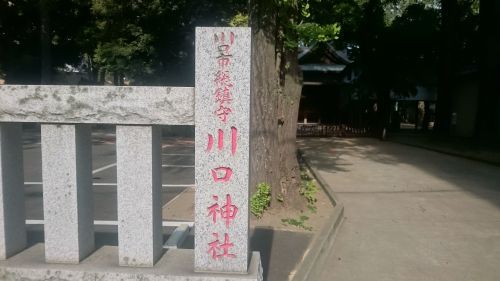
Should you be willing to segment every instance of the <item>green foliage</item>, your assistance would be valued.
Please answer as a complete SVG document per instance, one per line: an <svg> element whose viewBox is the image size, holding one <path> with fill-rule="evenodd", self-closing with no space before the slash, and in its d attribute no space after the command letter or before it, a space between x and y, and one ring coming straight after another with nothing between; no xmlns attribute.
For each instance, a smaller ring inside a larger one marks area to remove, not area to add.
<svg viewBox="0 0 500 281"><path fill-rule="evenodd" d="M332 24L322 25L315 23L302 23L304 24L297 25L296 28L298 36L303 44L307 45L311 45L312 43L319 42L325 42L330 41L334 39L339 39L338 35L341 29L339 24L337 23Z"/></svg>
<svg viewBox="0 0 500 281"><path fill-rule="evenodd" d="M310 18L311 14L310 11L310 7L309 3L306 3L301 6L301 8L300 13L303 19L304 18Z"/></svg>
<svg viewBox="0 0 500 281"><path fill-rule="evenodd" d="M44 58L51 63L52 69L63 68L68 64L88 74L81 83L96 83L103 82L99 73L109 77L114 73L130 79L132 84L165 85L191 85L193 77L194 33L195 26L219 26L226 25L229 18L238 11L244 11L248 3L243 0L214 0L201 4L197 1L177 0L133 0L129 1L113 0L46 0L40 1L16 0L6 1L0 0L0 61L8 83L31 83L36 84L40 82L40 62L41 2L46 3L49 27L50 58Z"/></svg>
<svg viewBox="0 0 500 281"><path fill-rule="evenodd" d="M317 193L319 190L314 181L308 174L306 171L301 171L301 186L299 189L299 193L306 198L306 199L308 203L308 208L312 211L316 212L315 204L317 201L317 196L316 198Z"/></svg>
<svg viewBox="0 0 500 281"><path fill-rule="evenodd" d="M249 18L248 19L248 14L244 14L244 13L239 12L229 21L229 25L232 27L244 27L248 26Z"/></svg>
<svg viewBox="0 0 500 281"><path fill-rule="evenodd" d="M257 218L261 218L265 210L270 206L271 198L271 187L269 184L265 183L260 183L257 185L257 189L255 193L251 196L250 203L250 207L251 213L257 217Z"/></svg>
<svg viewBox="0 0 500 281"><path fill-rule="evenodd" d="M109 72L127 76L130 79L140 79L152 74L157 66L157 62L156 58L158 54L154 44L155 39L148 25L148 21L157 17L161 14L164 9L159 0L135 1L126 2L114 0L93 0L91 9L96 18L94 34L98 42L94 52L94 61L101 69Z"/></svg>
<svg viewBox="0 0 500 281"><path fill-rule="evenodd" d="M307 207L310 212L315 214L316 212L317 214L317 207L314 205L308 205Z"/></svg>
<svg viewBox="0 0 500 281"><path fill-rule="evenodd" d="M116 72L129 75L136 77L147 74L151 74L153 71L153 67L154 49L151 44L153 40L151 35L142 33L142 31L140 27L129 25L130 35L130 39L118 38L110 42L100 43L95 50L94 60L104 70L111 72Z"/></svg>
<svg viewBox="0 0 500 281"><path fill-rule="evenodd" d="M84 64L85 71L94 72L98 69L120 73L143 84L159 79L158 84L187 84L192 83L193 31L195 26L246 26L248 22L248 2L240 0L214 0L201 4L197 1L177 0L143 0L139 1L99 0L46 0L50 24L51 64L53 68ZM408 86L435 78L436 63L438 58L438 33L440 28L441 0L314 0L271 0L274 5L272 12L278 15L279 25L278 34L288 48L295 48L299 45L333 40L337 49L350 48L349 54L360 73L364 73L356 87L358 93L395 90L401 92L408 92ZM12 1L0 1L0 62L8 83L36 83L40 81L40 1ZM478 28L479 24L479 0L459 1L458 22L460 49L457 58L461 66L476 63L481 52ZM190 77L177 83L178 77Z"/></svg>
<svg viewBox="0 0 500 281"><path fill-rule="evenodd" d="M337 39L340 32L340 25L337 23L326 24L314 22L311 12L310 5L307 1L280 0L276 1L279 12L279 20L283 28L280 34L284 42L284 46L288 49L294 50L300 45L310 45L317 42L325 42Z"/></svg>
<svg viewBox="0 0 500 281"><path fill-rule="evenodd" d="M415 4L407 6L402 15L393 19L390 25L386 25L384 6L380 0L371 0L362 6L364 14L359 24L358 37L359 54L354 58L361 74L355 82L355 88L360 97L364 99L374 94L381 100L389 100L389 95L391 91L395 94L401 96L408 96L415 93L417 85L427 85L435 83L439 45L432 42L439 42L439 13L434 9L428 8L423 4ZM388 112L386 104L379 104L381 111Z"/></svg>
<svg viewBox="0 0 500 281"><path fill-rule="evenodd" d="M280 220L283 222L281 223L288 224L294 226L310 231L312 231L312 227L308 226L305 224L309 217L304 215L300 215L298 219L292 218L287 218Z"/></svg>
<svg viewBox="0 0 500 281"><path fill-rule="evenodd" d="M434 9L440 7L441 0L387 0L383 2L383 7L385 12L385 16L384 16L386 24L390 25L395 18L401 17L407 8L412 5L423 5L427 9ZM474 0L471 2L475 2ZM478 0L475 1L479 2Z"/></svg>
<svg viewBox="0 0 500 281"><path fill-rule="evenodd" d="M82 31L90 24L89 1L68 0L20 1L8 1L0 0L0 61L8 84L36 84L40 83L41 54L40 50L41 42L41 17L49 16L50 28L47 38L51 48L50 57L52 68L62 67L66 64L78 65L83 47L80 43L82 36ZM42 13L42 6L45 7L44 11L48 13Z"/></svg>

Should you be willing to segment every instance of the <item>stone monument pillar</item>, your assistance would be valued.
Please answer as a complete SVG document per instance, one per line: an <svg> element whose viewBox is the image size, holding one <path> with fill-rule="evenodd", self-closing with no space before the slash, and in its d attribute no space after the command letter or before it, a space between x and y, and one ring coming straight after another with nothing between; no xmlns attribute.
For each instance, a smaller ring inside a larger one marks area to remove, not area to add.
<svg viewBox="0 0 500 281"><path fill-rule="evenodd" d="M250 104L251 28L210 28L202 27L196 29L195 119L195 177L196 181L195 210L195 271L208 272L247 273L249 261L249 245L248 241L249 227L249 150Z"/></svg>

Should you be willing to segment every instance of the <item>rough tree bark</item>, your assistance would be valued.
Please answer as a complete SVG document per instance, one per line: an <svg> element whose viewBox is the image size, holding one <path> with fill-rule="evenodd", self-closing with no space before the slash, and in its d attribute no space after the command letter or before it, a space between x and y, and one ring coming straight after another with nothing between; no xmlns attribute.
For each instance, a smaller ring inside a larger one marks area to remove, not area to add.
<svg viewBox="0 0 500 281"><path fill-rule="evenodd" d="M299 195L300 173L296 153L296 129L301 86L297 57L297 53L293 51L285 51L279 33L278 11L273 1L259 0L250 0L250 25L252 29L252 63L251 134L250 147L253 159L250 165L250 186L254 190L257 184L263 182L271 185L273 199L283 196L285 206L293 208L302 208L305 204ZM276 208L282 206L272 199L271 207Z"/></svg>

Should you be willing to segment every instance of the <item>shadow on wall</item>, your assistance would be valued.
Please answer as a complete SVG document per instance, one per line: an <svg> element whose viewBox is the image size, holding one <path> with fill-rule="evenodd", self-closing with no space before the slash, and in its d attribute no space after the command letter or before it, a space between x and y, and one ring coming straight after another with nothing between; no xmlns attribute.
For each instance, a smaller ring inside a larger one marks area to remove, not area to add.
<svg viewBox="0 0 500 281"><path fill-rule="evenodd" d="M273 243L274 231L271 229L261 228L257 228L252 231L250 238L250 247L251 251L256 251L260 252L263 269L263 274L264 280L286 280L285 278L279 279L268 279L270 268L270 262Z"/></svg>
<svg viewBox="0 0 500 281"><path fill-rule="evenodd" d="M176 126L162 126L162 135L165 137L177 137L194 138L195 128L194 126L190 125L178 125Z"/></svg>
<svg viewBox="0 0 500 281"><path fill-rule="evenodd" d="M95 227L95 248L98 249L104 246L118 246L118 237L117 226L109 226L99 225ZM27 225L27 235L28 247L32 246L39 243L44 243L44 230L43 225ZM176 227L163 227L163 242L166 242L175 228Z"/></svg>

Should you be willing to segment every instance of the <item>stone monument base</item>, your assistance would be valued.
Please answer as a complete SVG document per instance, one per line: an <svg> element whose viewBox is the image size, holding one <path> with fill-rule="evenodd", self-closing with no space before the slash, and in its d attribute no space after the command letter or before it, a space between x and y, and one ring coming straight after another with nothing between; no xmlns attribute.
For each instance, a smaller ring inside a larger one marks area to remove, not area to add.
<svg viewBox="0 0 500 281"><path fill-rule="evenodd" d="M110 280L114 281L123 280L176 281L215 281L219 280L238 281L263 281L263 271L259 252L253 252L251 258L247 274L198 273L194 271L194 251L189 249L169 249L153 267L146 268L130 267L122 267L118 265L118 249L114 246L102 246L79 264L51 264L45 263L44 250L44 244L39 243L4 261L0 261L0 280L28 280L32 281L45 280L60 281L81 280L86 281L95 280L106 281Z"/></svg>

